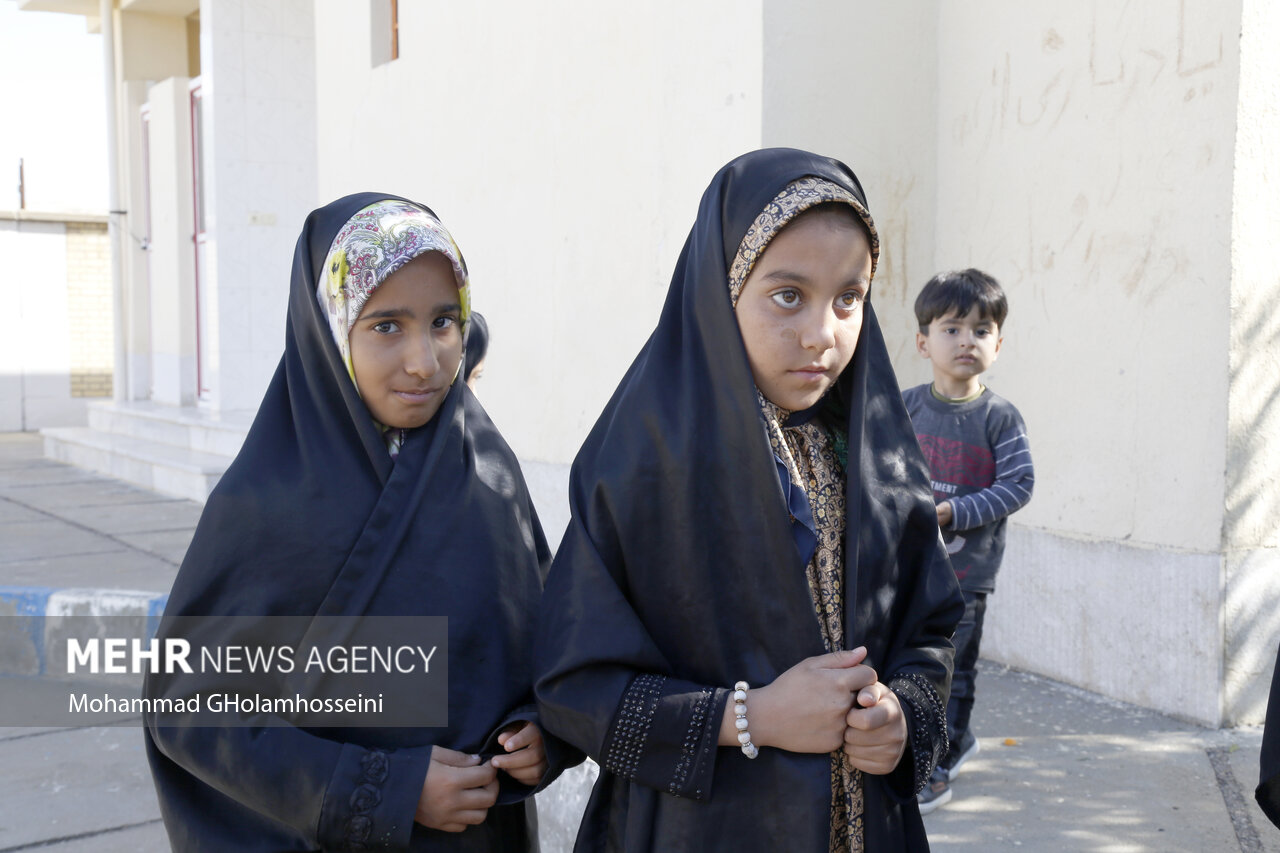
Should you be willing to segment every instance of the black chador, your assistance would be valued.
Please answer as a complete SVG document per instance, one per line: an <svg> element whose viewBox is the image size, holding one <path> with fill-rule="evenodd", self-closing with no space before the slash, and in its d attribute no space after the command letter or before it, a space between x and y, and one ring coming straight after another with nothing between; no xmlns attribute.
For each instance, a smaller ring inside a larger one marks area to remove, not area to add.
<svg viewBox="0 0 1280 853"><path fill-rule="evenodd" d="M1255 792L1255 798L1264 812L1274 825L1280 828L1280 658L1278 658L1271 685L1260 757L1260 781Z"/></svg>
<svg viewBox="0 0 1280 853"><path fill-rule="evenodd" d="M824 397L807 411L782 411L759 393L735 312L742 279L776 234L811 205L834 204L855 212L876 259L877 239L861 186L846 165L801 151L776 149L745 155L720 170L702 198L696 222L681 253L657 327L628 371L574 461L570 489L572 519L549 576L535 654L538 700L546 728L593 756L603 767L578 836L579 851L732 851L925 850L928 846L914 796L946 748L945 711L953 652L949 640L963 605L940 539L929 481L872 308L865 305L855 351ZM737 746L717 746L730 689L739 679L761 688L807 657L866 646L867 662L902 703L909 741L897 770L882 777L840 769L840 753L800 753L765 747L754 760Z"/></svg>
<svg viewBox="0 0 1280 853"><path fill-rule="evenodd" d="M503 751L494 744L499 730L515 721L536 719L531 682L531 647L542 576L550 557L515 457L462 379L454 379L434 416L424 426L390 431L373 420L320 302L330 245L354 216L393 196L366 193L341 199L310 214L298 242L292 270L285 352L241 451L211 496L175 583L160 634L204 616L202 643L218 645L223 616L377 617L445 615L449 628L448 726L442 728L148 727L147 749L165 822L175 851L407 850L490 851L534 849L531 788L508 784L483 824L455 833L427 829L413 821L434 746L472 754ZM183 690L201 690L200 672L176 683ZM463 278L459 326L467 305ZM460 254L453 263L465 277Z"/></svg>

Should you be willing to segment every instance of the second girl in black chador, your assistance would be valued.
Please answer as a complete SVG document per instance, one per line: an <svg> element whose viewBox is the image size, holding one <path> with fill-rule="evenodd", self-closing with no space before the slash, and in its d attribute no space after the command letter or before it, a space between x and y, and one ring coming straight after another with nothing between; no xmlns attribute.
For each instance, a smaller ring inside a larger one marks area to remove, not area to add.
<svg viewBox="0 0 1280 853"><path fill-rule="evenodd" d="M575 459L570 487L572 518L549 575L536 650L537 695L546 728L593 756L603 767L577 838L579 851L926 850L927 842L914 797L947 747L945 709L952 658L951 636L963 607L941 543L927 474L868 298L879 242L860 184L846 165L804 152L779 149L751 153L726 165L711 182L676 268L661 318Z"/></svg>

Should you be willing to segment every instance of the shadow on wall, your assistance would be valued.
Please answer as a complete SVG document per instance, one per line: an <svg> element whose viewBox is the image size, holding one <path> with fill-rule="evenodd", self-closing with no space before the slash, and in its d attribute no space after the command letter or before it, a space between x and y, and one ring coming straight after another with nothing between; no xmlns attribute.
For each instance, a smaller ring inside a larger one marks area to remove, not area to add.
<svg viewBox="0 0 1280 853"><path fill-rule="evenodd" d="M110 372L92 371L49 372L45 373L21 371L8 367L0 370L0 432L33 431L48 427L73 427L87 425L87 402L96 399L109 399L112 392Z"/></svg>
<svg viewBox="0 0 1280 853"><path fill-rule="evenodd" d="M1226 722L1260 722L1265 712L1268 690L1280 635L1280 515L1280 491L1275 487L1280 466L1280 351L1280 320L1270 299L1240 299L1232 310L1229 410L1224 530L1223 528L1225 661L1224 676L1224 716Z"/></svg>

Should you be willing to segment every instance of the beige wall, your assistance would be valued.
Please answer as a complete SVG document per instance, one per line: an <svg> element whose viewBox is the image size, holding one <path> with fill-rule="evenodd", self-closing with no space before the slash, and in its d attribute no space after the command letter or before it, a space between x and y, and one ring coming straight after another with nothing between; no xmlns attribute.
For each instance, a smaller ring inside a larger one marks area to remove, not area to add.
<svg viewBox="0 0 1280 853"><path fill-rule="evenodd" d="M1219 547L1223 515L1230 266L1232 153L1237 94L1239 5L1208 0L1147 0L1046 14L1034 5L973 2L941 9L940 68L938 260L945 266L979 265L1005 282L1011 301L1005 351L992 376L993 385L1021 404L1037 449L1039 498L1018 518L1022 523L1071 534L1170 548L1212 552Z"/></svg>
<svg viewBox="0 0 1280 853"><path fill-rule="evenodd" d="M896 362L904 365L915 346L908 320L915 293L935 270L937 126L938 100L938 0L908 0L892 3L851 3L838 0L766 0L765 9L763 144L804 148L841 159L853 169L862 183L883 244L872 298Z"/></svg>
<svg viewBox="0 0 1280 853"><path fill-rule="evenodd" d="M192 65L189 54L187 23L182 17L140 12L122 11L117 13L120 43L117 47L118 64L124 80L159 80L171 77L187 77L191 73Z"/></svg>
<svg viewBox="0 0 1280 853"><path fill-rule="evenodd" d="M1267 681L1280 637L1280 494L1277 484L1280 465L1280 281L1274 246L1280 230L1280 58L1274 46L1280 41L1280 6L1270 0L1244 0L1240 44L1240 96L1237 114L1232 221L1232 309L1225 537L1226 582L1224 620L1226 638L1225 705L1246 719L1259 719L1267 698Z"/></svg>
<svg viewBox="0 0 1280 853"><path fill-rule="evenodd" d="M1277 285L1263 248L1275 233L1275 200L1263 189L1277 143L1274 58L1275 13L1261 4L1233 2L1147 0L1044 13L1038 7L979 2L941 5L939 39L938 264L983 266L1004 281L1012 302L1004 349L990 385L1017 403L1026 417L1037 462L1037 497L1017 518L984 650L999 659L1098 691L1211 723L1260 721L1280 624L1272 615L1280 586L1275 541L1268 462L1275 456L1272 398L1279 372L1269 340Z"/></svg>
<svg viewBox="0 0 1280 853"><path fill-rule="evenodd" d="M761 7L758 1L590 5L562 2L502 5L501 11L475 4L400 4L401 59L371 68L368 4L318 5L316 19L320 197L324 202L357 190L382 189L432 205L453 232L473 272L475 306L491 320L492 345L480 396L522 458L568 463L654 323L702 191L716 170L732 157L761 145Z"/></svg>

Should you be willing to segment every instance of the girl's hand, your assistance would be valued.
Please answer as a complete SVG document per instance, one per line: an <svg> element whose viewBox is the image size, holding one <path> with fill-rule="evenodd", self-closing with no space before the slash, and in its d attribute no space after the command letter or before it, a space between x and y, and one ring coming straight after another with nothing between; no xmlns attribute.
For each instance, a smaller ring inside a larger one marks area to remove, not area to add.
<svg viewBox="0 0 1280 853"><path fill-rule="evenodd" d="M498 794L497 772L490 762L481 764L478 757L436 746L432 749L428 771L415 815L415 821L428 827L448 832L461 832L471 825L478 825L486 819L488 809L495 804Z"/></svg>
<svg viewBox="0 0 1280 853"><path fill-rule="evenodd" d="M876 682L875 670L860 664L866 655L866 648L861 647L850 651L841 651L805 659L789 669L767 686L748 690L747 715L752 742L758 747L768 746L800 753L824 753L839 749L844 745L847 717L853 704L854 693ZM732 699L726 706L719 741L720 745L739 746Z"/></svg>
<svg viewBox="0 0 1280 853"><path fill-rule="evenodd" d="M494 767L505 772L518 782L531 787L537 786L548 769L542 733L538 725L528 721L524 721L498 735L498 741L509 754L495 756L491 761Z"/></svg>
<svg viewBox="0 0 1280 853"><path fill-rule="evenodd" d="M908 737L906 719L897 695L884 684L878 681L860 690L855 706L848 712L843 749L850 765L863 772L878 775L888 774L897 767L905 751Z"/></svg>
<svg viewBox="0 0 1280 853"><path fill-rule="evenodd" d="M944 501L936 505L936 509L940 528L945 528L953 522L953 509L950 501Z"/></svg>

